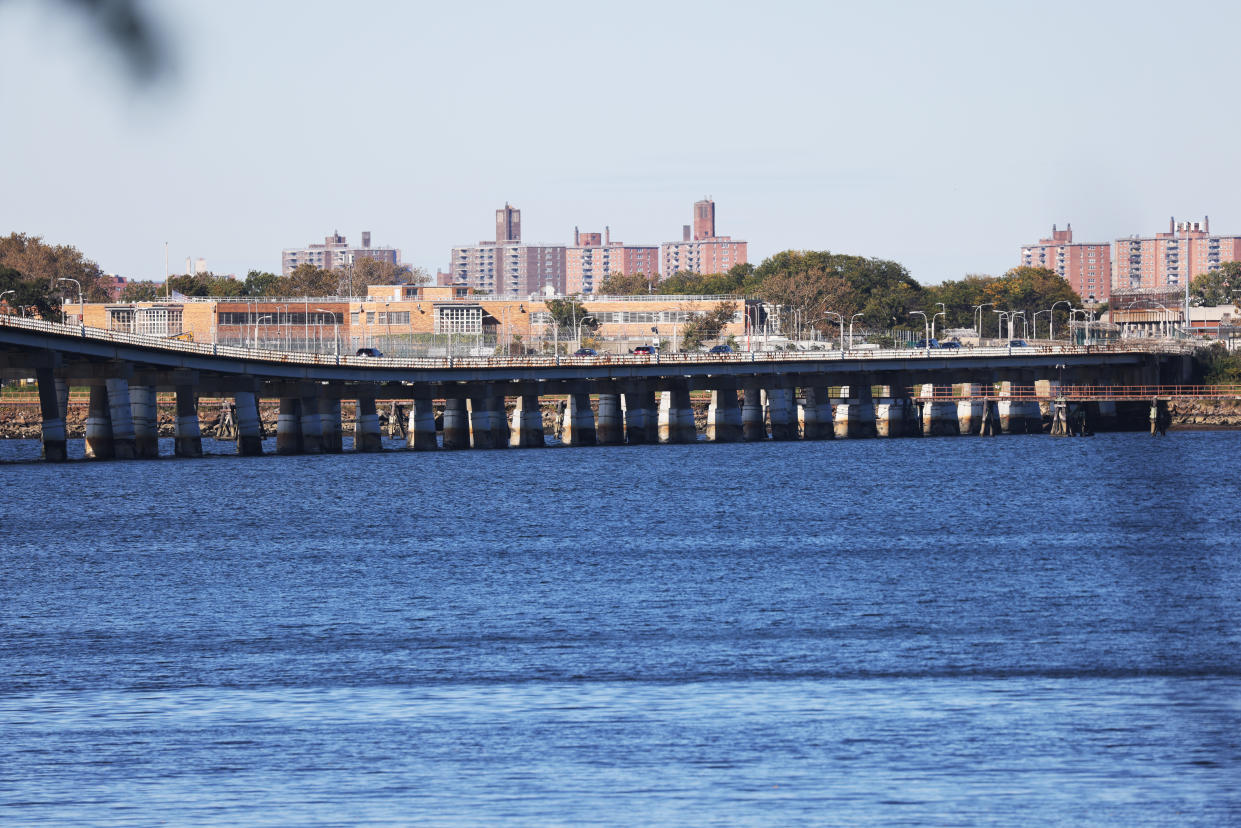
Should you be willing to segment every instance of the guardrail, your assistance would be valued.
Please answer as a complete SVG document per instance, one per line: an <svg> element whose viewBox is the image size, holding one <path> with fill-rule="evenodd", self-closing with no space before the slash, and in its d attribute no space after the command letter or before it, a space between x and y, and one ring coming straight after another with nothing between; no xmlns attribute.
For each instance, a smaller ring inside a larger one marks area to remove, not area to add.
<svg viewBox="0 0 1241 828"><path fill-rule="evenodd" d="M1048 390L1040 392L1038 386L1011 386L1002 392L984 384L982 393L961 394L957 389L947 386L936 387L932 395L921 395L919 386L915 386L911 397L920 401L952 401L978 399L999 400L1028 400L1049 401L1059 399L1074 401L1125 401L1163 399L1241 399L1241 385L1140 385L1136 386L1114 385L1051 385Z"/></svg>
<svg viewBox="0 0 1241 828"><path fill-rule="evenodd" d="M327 365L404 368L531 367L670 364L675 365L902 359L951 360L982 356L1009 356L1051 354L1077 355L1119 353L1191 353L1194 347L1177 342L1137 345L1120 342L1103 345L1001 346L949 349L934 348L870 349L807 351L747 351L728 354L688 353L669 353L649 355L603 355L592 357L545 355L433 358L426 357L405 358L296 353L235 346L189 342L78 325L70 325L14 316L0 316L0 326L42 331L50 334L203 355L286 364Z"/></svg>

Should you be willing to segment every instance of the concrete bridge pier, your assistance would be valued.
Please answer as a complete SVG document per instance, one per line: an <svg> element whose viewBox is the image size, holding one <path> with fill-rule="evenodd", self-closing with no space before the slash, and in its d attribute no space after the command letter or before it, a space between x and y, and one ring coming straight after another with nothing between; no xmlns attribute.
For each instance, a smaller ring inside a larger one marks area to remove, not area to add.
<svg viewBox="0 0 1241 828"><path fill-rule="evenodd" d="M705 435L707 440L713 442L736 442L742 440L742 430L741 409L738 402L736 387L712 389L710 404L708 408Z"/></svg>
<svg viewBox="0 0 1241 828"><path fill-rule="evenodd" d="M369 391L365 393L360 392L356 399L354 431L354 450L360 452L377 452L382 451L382 437L375 394Z"/></svg>
<svg viewBox="0 0 1241 828"><path fill-rule="evenodd" d="M197 409L197 392L196 385L191 383L177 383L175 387L176 399L176 419L174 429L174 454L178 457L202 457L202 449L201 432Z"/></svg>
<svg viewBox="0 0 1241 828"><path fill-rule="evenodd" d="M154 386L139 384L130 386L131 415L133 423L135 456L139 458L155 458L159 456L158 435L158 417L157 392Z"/></svg>
<svg viewBox="0 0 1241 828"><path fill-rule="evenodd" d="M743 391L742 410L742 435L744 441L760 441L767 439L767 432L763 409L762 390L756 386L746 386Z"/></svg>
<svg viewBox="0 0 1241 828"><path fill-rule="evenodd" d="M434 409L430 389L426 386L417 386L414 392L413 403L410 410L406 435L406 446L416 451L426 451L438 449ZM444 416L447 424L447 409Z"/></svg>
<svg viewBox="0 0 1241 828"><path fill-rule="evenodd" d="M589 390L582 390L569 393L562 424L561 440L564 445L595 445L597 441L594 414L591 406Z"/></svg>
<svg viewBox="0 0 1241 828"><path fill-rule="evenodd" d="M490 449L495 447L495 431L493 427L492 418L493 407L491 403L491 390L489 384L480 384L473 389L468 401L470 440L472 447L476 449Z"/></svg>
<svg viewBox="0 0 1241 828"><path fill-rule="evenodd" d="M87 417L85 423L85 456L89 459L114 459L111 424L110 422L107 390L105 385L91 385L89 389L89 404Z"/></svg>
<svg viewBox="0 0 1241 828"><path fill-rule="evenodd" d="M800 430L804 440L821 440L833 438L832 412L827 390L824 384L818 383L803 387L803 400L798 412Z"/></svg>
<svg viewBox="0 0 1241 828"><path fill-rule="evenodd" d="M322 450L326 453L341 453L343 449L343 441L341 407L341 401L339 397L325 395L319 398L322 441Z"/></svg>
<svg viewBox="0 0 1241 828"><path fill-rule="evenodd" d="M518 397L514 411L509 444L514 447L542 447L546 445L542 411L538 394L523 394Z"/></svg>
<svg viewBox="0 0 1241 828"><path fill-rule="evenodd" d="M1001 432L1007 434L1026 434L1026 428L1025 405L1023 401L1011 399L1019 383L1009 380L1005 380L1000 383L999 397L996 402Z"/></svg>
<svg viewBox="0 0 1241 828"><path fill-rule="evenodd" d="M770 388L763 390L763 399L768 421L770 425L771 439L779 441L797 440L799 436L796 422L794 418L794 399L793 388Z"/></svg>
<svg viewBox="0 0 1241 828"><path fill-rule="evenodd" d="M958 433L962 435L978 435L981 431L983 420L983 405L982 400L977 398L981 396L984 390L984 385L973 383L964 383L959 386L959 392L962 398L956 402L956 413L958 425Z"/></svg>
<svg viewBox="0 0 1241 828"><path fill-rule="evenodd" d="M502 393L492 393L488 400L491 417L493 440L493 447L498 449L510 447L511 433L507 413L507 396Z"/></svg>
<svg viewBox="0 0 1241 828"><path fill-rule="evenodd" d="M897 372L886 377L888 384L880 386L880 398L874 402L875 436L884 437L898 437L921 436L922 428L917 406L909 394L910 376L905 372Z"/></svg>
<svg viewBox="0 0 1241 828"><path fill-rule="evenodd" d="M42 453L43 459L54 462L64 462L67 458L67 445L65 419L59 400L58 386L62 381L55 379L51 367L41 368L36 371L39 393L42 424L41 434L42 438Z"/></svg>
<svg viewBox="0 0 1241 828"><path fill-rule="evenodd" d="M658 442L658 422L656 414L654 395L647 383L639 382L626 385L622 395L622 408L625 424L626 442L631 445L645 444ZM654 428L654 440L650 435Z"/></svg>
<svg viewBox="0 0 1241 828"><path fill-rule="evenodd" d="M620 394L613 392L598 394L598 413L596 427L596 435L597 443L601 445L616 445L624 443L624 429L621 415Z"/></svg>
<svg viewBox="0 0 1241 828"><path fill-rule="evenodd" d="M257 397L254 391L237 391L234 398L237 420L237 453L241 456L257 456L263 454L262 443L262 431Z"/></svg>
<svg viewBox="0 0 1241 828"><path fill-rule="evenodd" d="M952 386L932 383L924 383L921 388L921 396L929 398L923 405L923 433L928 436L958 436L961 432L958 416L958 406L956 401L951 398Z"/></svg>
<svg viewBox="0 0 1241 828"><path fill-rule="evenodd" d="M658 417L659 443L690 443L695 441L697 437L688 385L680 382L677 387L662 392Z"/></svg>
<svg viewBox="0 0 1241 828"><path fill-rule="evenodd" d="M443 448L448 449L468 449L471 443L470 438L470 425L466 399L463 397L445 398L445 407L443 417Z"/></svg>
<svg viewBox="0 0 1241 828"><path fill-rule="evenodd" d="M284 455L298 454L302 452L303 446L301 427L301 399L297 397L281 397L279 403L279 409L277 421L277 454Z"/></svg>
<svg viewBox="0 0 1241 828"><path fill-rule="evenodd" d="M135 433L128 379L124 377L115 377L104 380L108 403L108 418L111 426L113 450L112 456L117 459L133 459L137 456L135 448Z"/></svg>
<svg viewBox="0 0 1241 828"><path fill-rule="evenodd" d="M877 436L874 402L870 377L863 375L856 378L856 384L841 386L842 402L837 405L834 414L834 423L836 438L864 438Z"/></svg>
<svg viewBox="0 0 1241 828"><path fill-rule="evenodd" d="M323 452L323 420L320 413L321 399L321 391L319 386L313 385L303 390L301 401L301 420L302 452L308 454L319 454Z"/></svg>

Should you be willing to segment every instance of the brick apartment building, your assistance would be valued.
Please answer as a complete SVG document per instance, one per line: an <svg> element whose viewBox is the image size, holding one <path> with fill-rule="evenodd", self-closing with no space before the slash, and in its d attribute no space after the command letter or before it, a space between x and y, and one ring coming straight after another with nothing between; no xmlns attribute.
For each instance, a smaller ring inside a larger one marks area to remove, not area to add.
<svg viewBox="0 0 1241 828"><path fill-rule="evenodd" d="M1115 240L1115 255L1116 263L1113 282L1113 291L1145 289L1183 288L1187 281L1200 274L1218 269L1223 262L1241 260L1241 236L1210 235L1208 216L1201 221L1176 221L1174 217L1169 219L1169 231L1151 236L1134 236Z"/></svg>
<svg viewBox="0 0 1241 828"><path fill-rule="evenodd" d="M591 232L585 233L574 230L574 244L566 249L566 281L565 292L571 294L594 294L605 278L612 274L642 274L653 282L659 279L659 248L655 246L628 245L610 240L610 228L605 228L604 233Z"/></svg>
<svg viewBox="0 0 1241 828"><path fill-rule="evenodd" d="M330 270L351 265L360 258L368 258L386 262L397 266L401 260L400 249L384 247L371 247L371 232L365 230L362 234L362 243L360 247L351 247L344 236L336 232L324 239L324 244L312 244L303 248L291 248L282 250L282 275L287 276L300 265L307 264L326 270Z"/></svg>
<svg viewBox="0 0 1241 828"><path fill-rule="evenodd" d="M565 245L532 245L521 242L521 211L507 204L496 212L496 241L481 241L474 245L454 247L451 252L451 262L448 277L452 285L468 286L478 291L502 295L528 295L549 289L562 294L565 288L566 251Z"/></svg>
<svg viewBox="0 0 1241 828"><path fill-rule="evenodd" d="M682 241L661 244L661 272L666 277L682 271L704 274L727 272L732 266L747 262L747 241L733 241L729 236L717 236L715 230L715 203L708 198L695 203L691 236L691 225L684 225Z"/></svg>
<svg viewBox="0 0 1241 828"><path fill-rule="evenodd" d="M1112 275L1111 245L1105 242L1087 243L1074 243L1071 225L1060 231L1053 225L1051 237L1041 239L1035 244L1024 245L1021 250L1021 265L1050 269L1059 274L1086 302L1097 303L1107 302L1111 293Z"/></svg>

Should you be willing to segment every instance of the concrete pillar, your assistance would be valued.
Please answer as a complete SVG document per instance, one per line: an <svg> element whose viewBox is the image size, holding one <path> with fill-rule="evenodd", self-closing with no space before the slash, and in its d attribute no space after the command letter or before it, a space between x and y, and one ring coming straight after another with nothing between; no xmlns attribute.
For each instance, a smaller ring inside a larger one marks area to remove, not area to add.
<svg viewBox="0 0 1241 828"><path fill-rule="evenodd" d="M770 427L771 439L785 441L799 439L793 413L793 390L786 388L763 389L763 403Z"/></svg>
<svg viewBox="0 0 1241 828"><path fill-rule="evenodd" d="M174 454L179 457L202 457L201 433L197 407L197 395L196 386L189 384L178 384L175 389L176 395L176 418L174 430L175 443Z"/></svg>
<svg viewBox="0 0 1241 828"><path fill-rule="evenodd" d="M832 410L827 388L820 386L804 387L804 402L799 408L799 420L803 440L834 439Z"/></svg>
<svg viewBox="0 0 1241 828"><path fill-rule="evenodd" d="M319 398L321 429L322 451L329 453L341 453L343 449L341 402L339 398L323 396Z"/></svg>
<svg viewBox="0 0 1241 828"><path fill-rule="evenodd" d="M157 392L154 386L136 385L129 388L132 419L133 423L135 456L141 458L159 457Z"/></svg>
<svg viewBox="0 0 1241 828"><path fill-rule="evenodd" d="M1001 432L1008 434L1026 434L1026 426L1024 410L1021 400L1012 399L1019 386L1011 380L1005 380L1000 383L998 399L996 404Z"/></svg>
<svg viewBox="0 0 1241 828"><path fill-rule="evenodd" d="M42 426L42 459L53 462L64 462L67 458L67 445L65 419L59 400L58 387L59 381L55 380L52 368L39 368L36 373L39 391Z"/></svg>
<svg viewBox="0 0 1241 828"><path fill-rule="evenodd" d="M561 434L562 443L566 445L596 445L596 435L594 415L590 403L590 396L588 392L570 393L564 415Z"/></svg>
<svg viewBox="0 0 1241 828"><path fill-rule="evenodd" d="M108 420L111 426L112 456L117 459L132 459L136 458L135 445L135 436L128 382L127 378L109 378L105 382L108 410Z"/></svg>
<svg viewBox="0 0 1241 828"><path fill-rule="evenodd" d="M302 421L301 400L295 397L281 397L279 404L279 410L277 422L277 454L288 455L302 453L303 445L301 426Z"/></svg>
<svg viewBox="0 0 1241 828"><path fill-rule="evenodd" d="M659 442L664 443L691 443L698 440L688 386L682 385L679 387L664 391L660 394L660 404L658 416Z"/></svg>
<svg viewBox="0 0 1241 828"><path fill-rule="evenodd" d="M323 452L323 420L320 414L321 399L319 391L315 389L308 394L304 393L301 399L301 417L302 451L308 454L318 454Z"/></svg>
<svg viewBox="0 0 1241 828"><path fill-rule="evenodd" d="M257 456L262 454L262 430L256 393L249 391L239 391L234 396L237 420L237 454L243 456Z"/></svg>
<svg viewBox="0 0 1241 828"><path fill-rule="evenodd" d="M523 394L518 399L513 415L510 439L510 445L514 447L542 447L546 445L540 400L538 394Z"/></svg>
<svg viewBox="0 0 1241 828"><path fill-rule="evenodd" d="M437 450L438 446L433 404L429 388L420 387L415 390L412 408L409 415L407 433L407 447L417 451ZM445 429L449 419L445 410Z"/></svg>
<svg viewBox="0 0 1241 828"><path fill-rule="evenodd" d="M713 390L710 404L708 409L706 427L706 439L713 442L736 442L742 439L742 427L741 412L735 388Z"/></svg>
<svg viewBox="0 0 1241 828"><path fill-rule="evenodd" d="M921 386L921 397L928 398L923 405L923 434L927 436L957 436L961 433L958 419L957 402L952 396L953 390L951 385L939 385L932 383L926 383Z"/></svg>
<svg viewBox="0 0 1241 828"><path fill-rule="evenodd" d="M644 383L635 386L630 390L626 390L621 398L625 424L626 442L631 445L644 444L658 441L658 424L654 401L654 395ZM650 431L653 424L656 430L655 439L651 440Z"/></svg>
<svg viewBox="0 0 1241 828"><path fill-rule="evenodd" d="M756 387L746 387L743 391L742 418L742 436L744 441L758 441L767 439L766 424L764 418L762 391Z"/></svg>
<svg viewBox="0 0 1241 828"><path fill-rule="evenodd" d="M491 414L491 420L493 439L493 447L498 449L510 447L511 434L506 411L506 395L493 393L488 400Z"/></svg>
<svg viewBox="0 0 1241 828"><path fill-rule="evenodd" d="M960 397L956 404L959 435L978 435L981 430L983 419L983 403L981 397L984 391L984 385L972 383L965 383L959 386Z"/></svg>
<svg viewBox="0 0 1241 828"><path fill-rule="evenodd" d="M596 438L599 445L615 445L624 443L624 433L620 408L620 395L615 393L603 393L598 396L598 414L596 426Z"/></svg>
<svg viewBox="0 0 1241 828"><path fill-rule="evenodd" d="M107 401L107 388L102 385L91 385L89 405L85 428L85 456L90 459L110 459L114 457L111 426Z"/></svg>
<svg viewBox="0 0 1241 828"><path fill-rule="evenodd" d="M860 438L877 436L874 401L869 377L858 377L854 384L842 387L842 402L835 407L834 425L836 438Z"/></svg>
<svg viewBox="0 0 1241 828"><path fill-rule="evenodd" d="M490 394L485 386L481 386L475 389L479 396L471 396L468 401L470 440L472 447L478 449L489 449L494 447L495 443L492 422L492 408L489 401Z"/></svg>
<svg viewBox="0 0 1241 828"><path fill-rule="evenodd" d="M466 449L470 447L470 438L469 415L465 398L448 398L445 402L445 408L443 416L443 448L448 449Z"/></svg>
<svg viewBox="0 0 1241 828"><path fill-rule="evenodd" d="M904 371L887 377L889 385L881 386L881 398L874 401L875 434L881 437L895 437L920 436L922 432L917 406L909 394L909 376Z"/></svg>
<svg viewBox="0 0 1241 828"><path fill-rule="evenodd" d="M354 450L361 452L375 452L382 451L382 438L375 397L370 394L359 394L356 401L354 432Z"/></svg>

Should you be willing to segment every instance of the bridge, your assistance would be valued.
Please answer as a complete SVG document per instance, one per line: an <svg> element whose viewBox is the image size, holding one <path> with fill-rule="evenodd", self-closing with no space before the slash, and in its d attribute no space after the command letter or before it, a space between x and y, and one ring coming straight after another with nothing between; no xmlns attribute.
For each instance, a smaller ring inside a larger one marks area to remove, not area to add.
<svg viewBox="0 0 1241 828"><path fill-rule="evenodd" d="M382 357L292 353L190 342L0 315L0 376L38 378L44 458L66 459L66 413L69 385L90 387L85 440L87 457L128 459L158 456L156 394L176 394L175 455L190 457L203 453L197 409L199 396L229 396L236 406L238 454L263 453L258 400L278 398L277 450L280 454L342 451L341 400L356 400L354 448L362 452L382 449L377 398L410 401L407 444L410 449L532 447L546 445L540 398L560 395L565 401L560 441L568 445L697 441L690 392L710 391L705 431L709 441L820 439L927 434L981 434L1042 432L1042 404L1059 401L1069 422L1089 416L1103 429L1116 419L1117 406L1135 399L1148 402L1167 395L1144 392L1189 381L1193 350L1176 342L1131 343L1096 346L1003 347L924 349L580 357L550 356L391 359ZM437 429L433 400L443 400L442 427ZM1120 389L1144 389L1140 397L1117 395ZM1071 390L1096 388L1092 397Z"/></svg>

